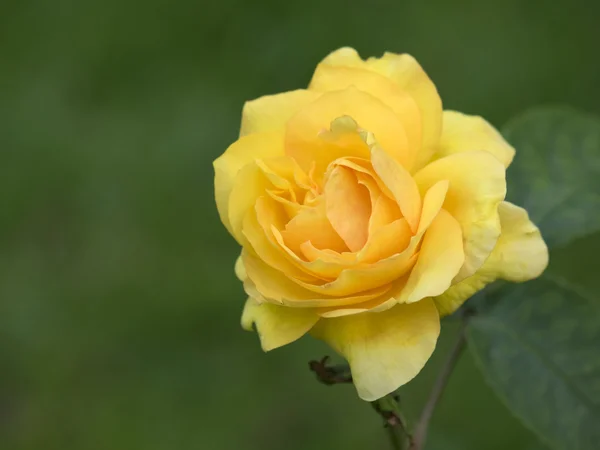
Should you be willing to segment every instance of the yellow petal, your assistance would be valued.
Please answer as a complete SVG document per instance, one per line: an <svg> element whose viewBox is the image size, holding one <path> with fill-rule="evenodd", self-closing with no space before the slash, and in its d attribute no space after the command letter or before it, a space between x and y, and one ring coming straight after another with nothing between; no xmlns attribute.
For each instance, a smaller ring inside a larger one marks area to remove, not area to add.
<svg viewBox="0 0 600 450"><path fill-rule="evenodd" d="M236 260L234 271L235 271L235 274L240 281L244 282L247 278L247 276L245 268L241 256L239 256Z"/></svg>
<svg viewBox="0 0 600 450"><path fill-rule="evenodd" d="M361 129L370 131L377 137L377 141L385 151L402 164L407 164L410 157L406 136L403 131L402 124L396 114L382 102L371 95L352 87L344 90L325 93L319 98L302 109L287 122L285 144L286 154L296 159L302 169L307 173L314 161L317 174L323 173L330 162L341 156L355 156L369 159L369 149L365 142L357 138L355 146L344 148L345 155L334 152L323 152L319 145L319 140L329 147L333 144L326 139L320 139L319 135L330 128L332 121L349 115L358 125Z"/></svg>
<svg viewBox="0 0 600 450"><path fill-rule="evenodd" d="M303 191L310 189L310 180L307 174L302 171L293 158L285 156L279 156L256 161L260 168L270 180L274 187L281 190L289 191L294 198L297 195L303 194Z"/></svg>
<svg viewBox="0 0 600 450"><path fill-rule="evenodd" d="M283 273L271 267L245 250L241 253L248 278L244 284L244 288L248 295L256 299L287 306L305 308L337 306L366 302L383 294L391 288L388 284L360 292L356 290L347 295L339 297L317 293L301 286L299 281L291 279Z"/></svg>
<svg viewBox="0 0 600 450"><path fill-rule="evenodd" d="M393 307L400 302L400 298L409 276L408 274L392 282L390 289L383 294L370 300L361 303L331 307L320 307L315 309L318 315L325 318L339 317L367 312L383 312Z"/></svg>
<svg viewBox="0 0 600 450"><path fill-rule="evenodd" d="M411 168L417 153L421 146L421 123L419 107L411 95L389 79L370 70L324 64L320 64L317 68L310 83L309 89L322 92L341 90L353 86L372 95L387 105L399 117L407 137L411 155L407 162L407 169Z"/></svg>
<svg viewBox="0 0 600 450"><path fill-rule="evenodd" d="M339 165L332 170L326 181L324 192L327 218L336 232L344 241L351 251L359 251L364 245L368 236L368 225L371 212L371 206L368 190L358 182L352 171Z"/></svg>
<svg viewBox="0 0 600 450"><path fill-rule="evenodd" d="M339 253L333 250L327 249L317 249L309 240L300 246L302 252L308 261L313 261L320 259L332 262L345 263L352 263L356 261L356 253L346 252Z"/></svg>
<svg viewBox="0 0 600 450"><path fill-rule="evenodd" d="M281 227L284 222L282 208L273 200L267 197L260 197L257 201L255 207L246 214L243 224L243 233L257 256L267 264L276 269L290 276L298 278L308 282L314 282L318 281L315 277L311 276L299 268L289 260L279 246L271 231L271 226Z"/></svg>
<svg viewBox="0 0 600 450"><path fill-rule="evenodd" d="M320 320L311 331L313 335L326 342L347 359L350 365L354 384L360 397L367 401L373 401L390 393L409 381L418 374L434 351L440 330L439 316L431 298L412 304L401 304L380 313L364 313L341 317Z"/></svg>
<svg viewBox="0 0 600 450"><path fill-rule="evenodd" d="M449 185L448 180L441 180L436 183L426 191L423 201L423 206L417 234L421 234L427 230L439 212L445 200Z"/></svg>
<svg viewBox="0 0 600 450"><path fill-rule="evenodd" d="M298 111L303 107L317 99L320 95L319 93L306 90L297 90L273 95L264 96L254 100L246 102L243 109L240 136L244 136L253 133L258 133L282 130L289 119Z"/></svg>
<svg viewBox="0 0 600 450"><path fill-rule="evenodd" d="M378 227L369 237L363 249L357 255L357 260L362 263L373 263L387 258L406 249L412 237L410 227L405 218L401 218L390 223Z"/></svg>
<svg viewBox="0 0 600 450"><path fill-rule="evenodd" d="M421 213L422 204L418 186L413 178L407 170L384 151L378 147L374 147L371 152L371 158L374 170L393 195L401 211L414 233L416 233L418 226Z"/></svg>
<svg viewBox="0 0 600 450"><path fill-rule="evenodd" d="M454 281L457 282L475 273L487 258L496 244L500 231L500 222L498 212L498 205L504 199L506 191L505 168L492 154L482 151L457 153L438 160L431 163L415 174L415 179L422 192L441 180L448 180L449 186L443 206L459 223L462 227L465 255L465 263Z"/></svg>
<svg viewBox="0 0 600 450"><path fill-rule="evenodd" d="M229 197L228 210L228 218L231 229L232 235L240 245L245 246L249 244L243 233L244 218L255 205L258 198L265 195L267 191L272 185L270 181L256 163L250 163L242 168L237 174Z"/></svg>
<svg viewBox="0 0 600 450"><path fill-rule="evenodd" d="M369 235L370 237L382 227L388 225L397 220L402 219L406 222L406 219L403 218L397 203L382 193L375 198L373 203L371 216L369 220Z"/></svg>
<svg viewBox="0 0 600 450"><path fill-rule="evenodd" d="M286 244L280 232L274 227L272 227L272 233L280 248L287 257L301 269L313 276L313 281L306 279L306 276L299 276L293 275L289 272L285 273L292 278L292 279L318 285L328 282L338 277L342 271L355 265L354 259L347 261L345 259L332 257L318 258L307 261L300 255L292 251ZM302 254L304 254L303 248L311 245L310 240L301 245Z"/></svg>
<svg viewBox="0 0 600 450"><path fill-rule="evenodd" d="M385 286L401 277L414 267L417 259L416 249L420 240L420 237L413 237L407 249L401 253L368 265L354 267L342 271L337 279L333 281L320 284L311 283L298 280L293 280L299 285L322 296L345 296L364 291L369 290L377 289Z"/></svg>
<svg viewBox="0 0 600 450"><path fill-rule="evenodd" d="M218 158L213 163L215 174L215 195L217 207L221 220L230 233L236 237L229 216L229 206L230 196L239 172L243 167L256 160L276 156L283 155L283 132L273 132L257 134L239 139L234 143ZM245 211L236 211L234 214L236 222L236 233L238 233ZM243 203L242 208L251 207L253 201ZM249 191L256 193L255 186L248 186Z"/></svg>
<svg viewBox="0 0 600 450"><path fill-rule="evenodd" d="M357 177L361 177L364 182L364 177L367 177L374 181L380 192L392 199L394 198L391 192L375 172L371 160L371 155L370 151L366 158L354 157L347 157L335 160L333 165L338 165L350 168L356 172ZM364 185L371 190L373 188L372 183L366 184ZM371 188L369 188L370 184Z"/></svg>
<svg viewBox="0 0 600 450"><path fill-rule="evenodd" d="M371 69L390 78L413 97L418 105L421 112L422 136L422 148L416 158L415 169L422 167L430 160L440 139L442 124L442 102L434 84L413 56L406 54L385 53L382 58L369 58L366 65Z"/></svg>
<svg viewBox="0 0 600 450"><path fill-rule="evenodd" d="M447 290L464 262L464 255L461 229L457 221L448 213L441 209L425 234L417 262L410 275L401 297L401 302L412 303L431 296L439 295Z"/></svg>
<svg viewBox="0 0 600 450"><path fill-rule="evenodd" d="M371 276L371 280L377 279L369 274L369 270L377 269L381 275L390 275L386 280L391 280L391 288L380 296L373 298L362 303L354 303L350 305L332 306L317 309L318 314L324 317L336 317L345 315L356 314L367 311L384 311L399 303L410 274L409 270L416 261L418 256L415 252L422 240L423 235L427 230L440 211L448 186L448 181L440 181L427 191L424 197L423 208L423 215L420 222L417 235L410 238L407 248L401 253L382 260L368 266L357 265L353 270L348 270L344 278L336 280L337 285L330 283L320 288L340 288L344 283L351 284L351 280L355 278L358 285L365 282L361 277L366 273L367 277ZM337 261L347 256L354 255L360 256L368 252L369 242L359 254L339 254ZM408 225L404 228L409 231Z"/></svg>
<svg viewBox="0 0 600 450"><path fill-rule="evenodd" d="M342 271L337 279L328 283L315 285L297 280L297 283L306 288L322 295L340 296L366 289L371 289L389 283L394 282L405 275L415 264L418 256L416 252L422 240L423 235L439 212L446 192L447 182L443 181L437 183L426 193L423 207L424 215L421 221L417 235L413 236L404 250L400 253L367 265L361 265Z"/></svg>
<svg viewBox="0 0 600 450"><path fill-rule="evenodd" d="M319 316L311 309L305 308L292 308L266 303L260 303L249 297L243 310L241 321L242 327L250 332L254 324L259 337L263 351L268 351L288 344L298 339L308 332L315 324L319 320Z"/></svg>
<svg viewBox="0 0 600 450"><path fill-rule="evenodd" d="M441 296L434 298L441 315L451 314L467 299L486 285L499 278L516 282L526 281L537 277L546 269L548 262L548 249L541 236L539 229L530 221L527 213L524 209L507 202L502 202L499 207L502 232L492 253L478 272L472 276L453 286Z"/></svg>
<svg viewBox="0 0 600 450"><path fill-rule="evenodd" d="M411 96L416 102L420 111L422 134L422 147L417 156L415 168L419 168L425 165L431 158L438 144L442 127L442 103L435 86L418 62L411 56L407 54L400 54L386 53L380 58L370 58L364 62L354 49L345 47L333 52L320 63L324 65L363 68L373 71L390 79Z"/></svg>
<svg viewBox="0 0 600 450"><path fill-rule="evenodd" d="M439 158L460 152L481 150L486 151L492 154L507 168L512 161L515 151L511 145L507 143L497 130L484 119L478 116L472 116L453 111L444 111L443 116L443 128L438 150L435 157Z"/></svg>
<svg viewBox="0 0 600 450"><path fill-rule="evenodd" d="M365 67L365 63L359 55L355 49L348 47L344 47L334 51L328 55L322 60L321 64L324 64L334 66L359 67Z"/></svg>
<svg viewBox="0 0 600 450"><path fill-rule="evenodd" d="M333 228L326 215L325 202L321 201L314 207L308 207L303 209L287 224L285 229L281 233L287 246L296 254L301 254L300 246L309 240L316 248L323 249L329 249L341 252L349 250L342 239Z"/></svg>

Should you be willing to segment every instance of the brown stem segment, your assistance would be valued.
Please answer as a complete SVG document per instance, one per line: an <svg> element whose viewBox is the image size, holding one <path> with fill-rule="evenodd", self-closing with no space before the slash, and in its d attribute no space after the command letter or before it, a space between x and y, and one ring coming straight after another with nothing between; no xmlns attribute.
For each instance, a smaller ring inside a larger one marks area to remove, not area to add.
<svg viewBox="0 0 600 450"><path fill-rule="evenodd" d="M400 410L399 403L399 397L391 394L371 403L375 410L384 420L384 425L387 429L391 445L394 450L405 450L408 446L412 445L412 437L408 431L406 422Z"/></svg>
<svg viewBox="0 0 600 450"><path fill-rule="evenodd" d="M326 356L318 361L314 360L309 362L309 369L314 372L318 380L322 383L326 385L342 384L347 383L352 383L352 378L349 366L346 365L330 366L326 364L330 356Z"/></svg>
<svg viewBox="0 0 600 450"><path fill-rule="evenodd" d="M428 400L423 410L419 420L415 428L413 436L413 441L408 450L423 450L430 420L448 382L450 376L466 345L466 338L465 334L467 323L466 317L463 317L459 334L451 352L446 361L434 384Z"/></svg>

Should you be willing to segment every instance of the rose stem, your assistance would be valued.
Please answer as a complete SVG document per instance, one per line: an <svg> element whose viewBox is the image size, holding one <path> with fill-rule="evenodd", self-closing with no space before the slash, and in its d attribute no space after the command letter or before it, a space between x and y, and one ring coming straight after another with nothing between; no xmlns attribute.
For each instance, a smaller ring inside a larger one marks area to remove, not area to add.
<svg viewBox="0 0 600 450"><path fill-rule="evenodd" d="M412 443L408 450L423 450L430 420L448 382L450 376L466 345L466 338L465 334L467 323L468 312L462 318L459 334L452 350L445 363L434 384L427 402L422 412L414 431Z"/></svg>
<svg viewBox="0 0 600 450"><path fill-rule="evenodd" d="M390 394L371 403L376 412L384 419L386 428L389 436L391 445L394 450L403 450L407 448L407 444L412 445L412 437L407 429L406 423L399 407L399 398L392 394Z"/></svg>

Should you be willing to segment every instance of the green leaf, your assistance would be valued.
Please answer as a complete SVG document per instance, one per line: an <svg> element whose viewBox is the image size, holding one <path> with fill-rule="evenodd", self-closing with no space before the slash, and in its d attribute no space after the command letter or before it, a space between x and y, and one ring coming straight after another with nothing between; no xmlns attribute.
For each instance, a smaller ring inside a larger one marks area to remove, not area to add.
<svg viewBox="0 0 600 450"><path fill-rule="evenodd" d="M508 200L526 209L534 223L538 224L549 247L558 246L600 230L600 118L564 108L534 109L514 119L503 130L504 137L516 148L516 158L507 171Z"/></svg>
<svg viewBox="0 0 600 450"><path fill-rule="evenodd" d="M468 327L469 346L472 350L489 383L513 413L555 448L572 450L597 449L600 442L600 338L600 301L580 292L565 282L545 277L520 285L506 285L494 294L502 299L485 315L474 317Z"/></svg>
<svg viewBox="0 0 600 450"><path fill-rule="evenodd" d="M600 296L590 294L578 283L582 279L571 270L563 270L566 265L581 266L570 259L577 256L568 245L600 230L600 119L568 109L539 109L525 114L512 121L503 132L518 152L508 172L508 200L526 208L551 249L550 268L540 279L519 285L506 284L495 290L489 290L477 316L471 319L468 329L469 346L488 382L512 412L554 449L585 450L597 449L600 443ZM556 267L562 267L560 275L552 274ZM590 246L598 240L588 239ZM560 247L560 253L551 250ZM558 261L561 257L569 261Z"/></svg>

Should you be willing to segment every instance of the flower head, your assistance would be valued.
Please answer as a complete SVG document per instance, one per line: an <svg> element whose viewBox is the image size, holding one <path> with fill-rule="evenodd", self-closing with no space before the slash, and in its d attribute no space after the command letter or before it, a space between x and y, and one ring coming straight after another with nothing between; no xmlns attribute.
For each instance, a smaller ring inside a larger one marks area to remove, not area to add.
<svg viewBox="0 0 600 450"><path fill-rule="evenodd" d="M515 151L485 119L444 110L435 86L413 56L390 54L363 61L353 49L343 48L330 54L317 67L308 89L267 96L246 103L243 112L240 137L214 162L216 203L223 223L243 248L235 268L248 296L241 323L248 330L255 326L265 351L288 344L308 332L328 343L349 361L358 394L367 401L386 395L416 376L432 354L440 331L440 317L453 312L472 294L497 278L520 282L538 276L547 265L548 252L538 230L523 209L504 201L506 190L505 172Z"/></svg>

